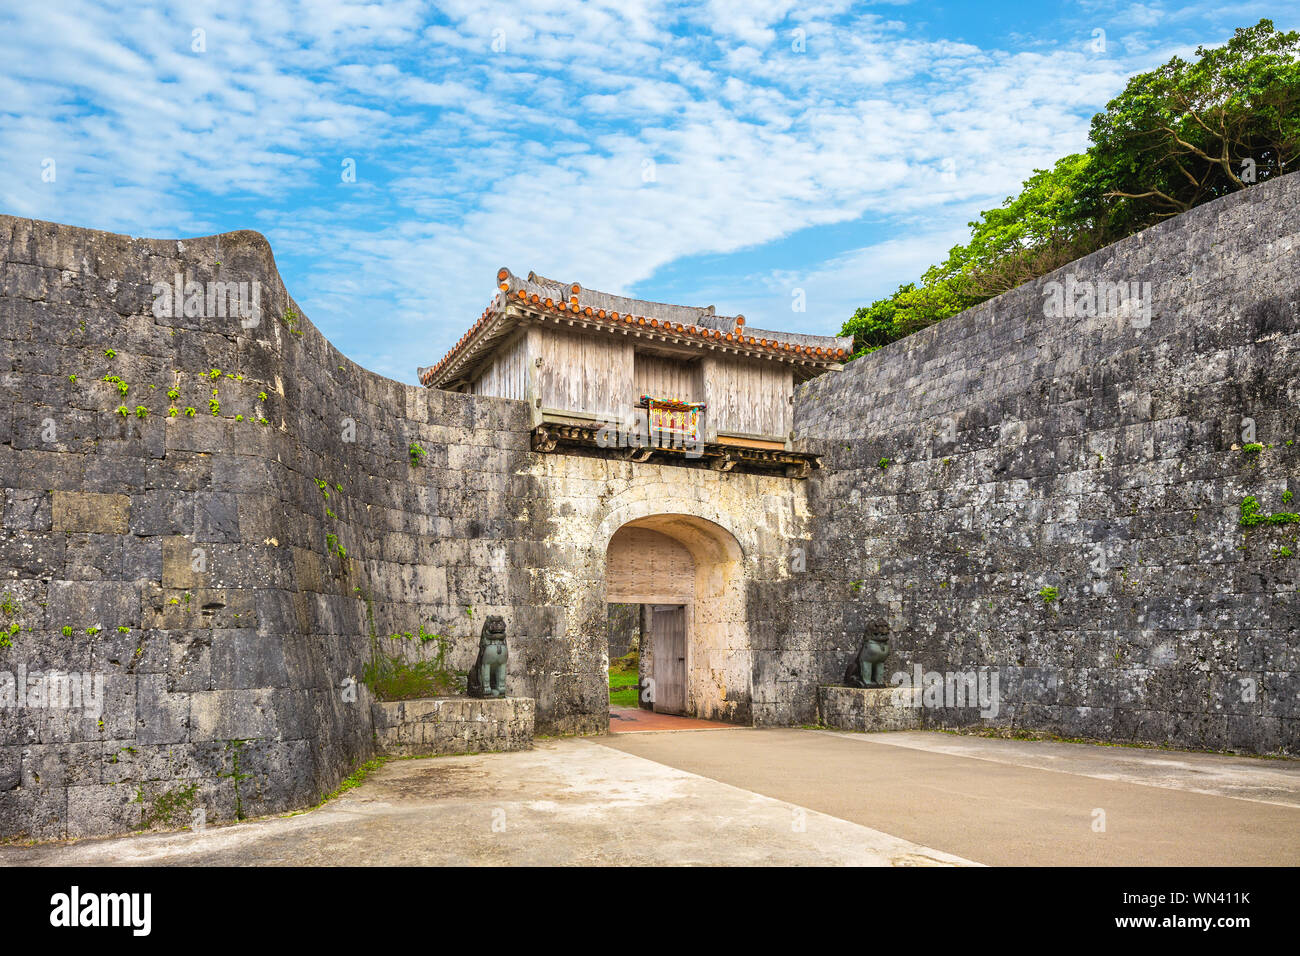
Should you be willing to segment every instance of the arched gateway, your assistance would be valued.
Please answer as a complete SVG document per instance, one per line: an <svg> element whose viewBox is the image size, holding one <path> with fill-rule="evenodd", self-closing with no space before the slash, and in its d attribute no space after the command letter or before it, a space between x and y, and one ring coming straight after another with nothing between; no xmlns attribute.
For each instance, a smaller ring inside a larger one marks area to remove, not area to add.
<svg viewBox="0 0 1300 956"><path fill-rule="evenodd" d="M747 624L742 549L733 534L708 519L686 514L654 514L623 523L610 538L606 555L606 598L607 602L644 605L641 673L656 711L725 720L747 718L752 678L752 658Z"/></svg>
<svg viewBox="0 0 1300 956"><path fill-rule="evenodd" d="M821 453L795 434L795 389L812 378L841 369L853 339L753 328L742 315L720 315L713 306L685 306L628 298L529 273L522 277L503 267L495 274L498 293L475 324L439 362L419 370L421 384L451 393L515 400L511 420L527 427L532 458L515 473L540 479L549 490L526 513L545 545L528 597L548 623L563 620L565 645L541 644L529 659L540 727L560 732L589 732L608 723L608 609L606 602L648 606L654 673L657 709L740 723L780 723L807 716L814 696L790 691L812 681L811 644L792 633L786 581L802 564L811 513L804 481L821 468ZM761 642L750 639L749 620L762 622ZM484 461L507 450L482 446Z"/></svg>

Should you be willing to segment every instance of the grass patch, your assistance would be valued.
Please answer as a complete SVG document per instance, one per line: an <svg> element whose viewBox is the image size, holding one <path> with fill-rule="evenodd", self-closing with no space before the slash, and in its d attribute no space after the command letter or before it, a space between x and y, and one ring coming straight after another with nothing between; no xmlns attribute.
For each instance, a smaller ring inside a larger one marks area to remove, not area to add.
<svg viewBox="0 0 1300 956"><path fill-rule="evenodd" d="M464 696L466 692L467 672L449 670L439 661L427 661L409 662L399 657L380 656L364 666L362 680L383 701L405 700L431 697Z"/></svg>
<svg viewBox="0 0 1300 956"><path fill-rule="evenodd" d="M372 603L368 595L358 590L366 604L367 625L370 633L372 653L370 661L363 666L362 680L380 700L391 701L433 697L465 696L467 692L467 672L450 669L446 660L451 646L451 637L427 632L422 624L419 628L419 638L422 645L432 641L436 641L436 654L433 660L407 661L402 655L394 656L383 653L380 639L375 631ZM415 635L404 633L391 635L387 639L395 645L404 640L413 640ZM340 547L340 557L344 556Z"/></svg>
<svg viewBox="0 0 1300 956"><path fill-rule="evenodd" d="M343 779L334 791L322 797L317 806L321 806L344 793L361 785L367 777L379 769L393 758L387 755L381 755L363 763L351 774Z"/></svg>
<svg viewBox="0 0 1300 956"><path fill-rule="evenodd" d="M611 706L624 707L639 707L640 688L639 683L639 652L634 650L622 657L611 660L608 672L609 697Z"/></svg>

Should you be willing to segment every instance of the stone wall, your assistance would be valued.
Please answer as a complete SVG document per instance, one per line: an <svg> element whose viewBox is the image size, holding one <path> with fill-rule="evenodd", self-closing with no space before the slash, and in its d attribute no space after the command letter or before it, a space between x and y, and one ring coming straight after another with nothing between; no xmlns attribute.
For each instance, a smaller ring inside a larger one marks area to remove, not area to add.
<svg viewBox="0 0 1300 956"><path fill-rule="evenodd" d="M407 756L422 756L524 750L533 747L535 702L529 698L512 697L496 699L447 698L394 701L377 701L371 709L379 748L388 754Z"/></svg>
<svg viewBox="0 0 1300 956"><path fill-rule="evenodd" d="M866 624L885 622L894 636L889 672L988 671L998 677L1001 705L991 724L1081 736L1255 752L1296 752L1300 725L1300 550L1295 523L1242 524L1243 501L1254 495L1261 513L1295 513L1300 492L1300 177L1288 176L1193 210L852 363L801 388L795 426L805 441L826 451L828 469L812 480L810 507L817 517L808 573L798 585L798 626L814 634L822 683L838 682ZM1087 316L1082 284L1101 281L1150 283L1151 311ZM976 708L942 706L924 711L926 726L982 723ZM1064 284L1069 273L1075 278L1081 309L1054 317L1052 281Z"/></svg>
<svg viewBox="0 0 1300 956"><path fill-rule="evenodd" d="M608 611L608 654L611 659L622 657L635 647L639 648L641 640L641 628L642 606L638 604L624 604L612 603L607 605Z"/></svg>
<svg viewBox="0 0 1300 956"><path fill-rule="evenodd" d="M811 644L791 645L785 555L807 536L808 513L798 484L780 479L531 452L524 404L410 387L369 373L346 359L318 333L283 287L265 238L249 231L182 241L147 240L0 216L0 484L5 489L0 531L0 624L0 837L48 839L190 824L193 813L212 823L312 804L376 749L370 693L361 679L373 653L427 660L442 650L446 666L464 670L476 656L479 624L490 613L504 616L510 634L510 693L535 698L539 733L594 733L607 728L605 546L622 522L661 511L693 515L733 532L744 550L746 601L760 663L746 654L717 682L721 716L778 723L788 715L784 685L797 667L804 681L813 669ZM201 296L157 316L155 283L169 284L181 281L259 283L261 318L221 314ZM40 676L56 670L103 680L102 707L56 708L38 705Z"/></svg>

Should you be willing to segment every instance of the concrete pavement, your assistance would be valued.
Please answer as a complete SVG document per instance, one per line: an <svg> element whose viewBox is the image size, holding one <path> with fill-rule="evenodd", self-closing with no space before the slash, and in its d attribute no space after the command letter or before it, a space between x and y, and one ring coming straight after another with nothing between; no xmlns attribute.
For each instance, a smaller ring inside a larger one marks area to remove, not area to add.
<svg viewBox="0 0 1300 956"><path fill-rule="evenodd" d="M744 865L923 866L962 865L961 859L897 837L613 750L589 739L540 740L533 751L393 761L357 787L316 811L187 833L146 835L86 841L69 846L0 847L0 865L526 865Z"/></svg>
<svg viewBox="0 0 1300 956"><path fill-rule="evenodd" d="M1300 865L1300 762L1076 744L1002 740L927 732L856 734L790 729L739 730L705 734L644 734L605 738L605 745L919 842L989 865Z"/></svg>
<svg viewBox="0 0 1300 956"><path fill-rule="evenodd" d="M932 733L850 734L811 730L734 728L607 735L599 738L542 740L533 751L392 761L359 786L318 810L189 833L149 834L58 845L0 847L0 865L658 865L691 864L746 865L1224 865L1300 863L1300 762L1070 744L997 740Z"/></svg>

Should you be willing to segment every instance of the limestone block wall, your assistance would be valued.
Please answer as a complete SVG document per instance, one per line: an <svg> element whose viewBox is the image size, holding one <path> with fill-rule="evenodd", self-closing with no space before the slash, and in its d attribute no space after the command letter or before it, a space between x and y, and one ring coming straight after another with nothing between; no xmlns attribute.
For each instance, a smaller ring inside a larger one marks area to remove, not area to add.
<svg viewBox="0 0 1300 956"><path fill-rule="evenodd" d="M427 756L531 749L533 743L536 702L529 698L511 697L495 699L449 698L375 702L371 710L379 747L386 753L407 756Z"/></svg>
<svg viewBox="0 0 1300 956"><path fill-rule="evenodd" d="M377 749L370 694L360 677L375 650L412 659L433 657L442 642L388 637L420 630L447 638L446 664L464 670L476 656L480 621L499 613L509 625L511 696L535 697L539 733L594 733L607 727L604 555L609 538L625 520L667 510L698 516L732 530L744 549L744 615L752 629L737 628L717 706L738 720L782 721L786 680L812 678L812 646L790 638L787 553L808 534L806 503L790 481L530 452L524 404L404 386L356 367L320 336L285 289L265 238L249 231L182 241L148 240L0 216L0 624L0 837L50 839L227 820L310 805ZM95 706L47 707L43 689L85 679ZM224 282L249 289L247 317L225 307ZM154 305L180 275L181 288L170 314Z"/></svg>
<svg viewBox="0 0 1300 956"><path fill-rule="evenodd" d="M808 574L797 585L797 627L814 635L821 681L838 682L866 624L887 623L895 640L890 672L968 673L986 667L998 677L1002 706L989 723L1082 736L1261 752L1296 752L1300 725L1300 524L1242 522L1244 502L1255 498L1260 514L1295 514L1300 493L1300 177L1288 176L1208 204L854 362L801 388L795 424L803 439L826 450L828 468L810 481L815 530ZM1152 307L1102 315L1086 301L1101 281L1137 283ZM922 714L927 726L981 723L977 710L947 698ZM1078 302L1073 314L1052 307L1071 288Z"/></svg>
<svg viewBox="0 0 1300 956"><path fill-rule="evenodd" d="M641 639L641 628L642 606L635 604L626 604L610 603L608 613L608 653L611 658L621 657L627 654L634 646L639 647Z"/></svg>

